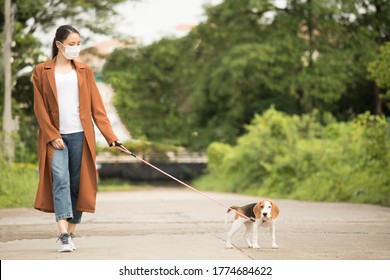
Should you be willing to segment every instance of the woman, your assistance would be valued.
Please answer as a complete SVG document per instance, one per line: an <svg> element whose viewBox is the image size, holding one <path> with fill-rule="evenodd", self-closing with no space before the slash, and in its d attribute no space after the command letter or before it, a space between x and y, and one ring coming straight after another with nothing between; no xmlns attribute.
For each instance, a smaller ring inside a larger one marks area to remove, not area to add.
<svg viewBox="0 0 390 280"><path fill-rule="evenodd" d="M60 246L58 252L70 252L76 249L73 242L76 226L81 222L82 212L95 212L96 193L97 191L95 138L92 118L110 146L120 145L117 137L113 131L96 84L91 67L74 60L80 52L80 34L75 28L69 25L63 25L57 29L52 47L52 60L39 64L35 67L33 75L34 93L34 111L39 127L38 138L39 182L35 204L35 208L41 211L54 213L58 225Z"/></svg>

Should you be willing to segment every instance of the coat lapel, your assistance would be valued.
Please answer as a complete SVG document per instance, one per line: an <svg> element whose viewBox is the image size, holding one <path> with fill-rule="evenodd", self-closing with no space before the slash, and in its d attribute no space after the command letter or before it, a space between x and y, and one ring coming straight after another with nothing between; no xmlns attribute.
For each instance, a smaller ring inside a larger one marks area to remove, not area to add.
<svg viewBox="0 0 390 280"><path fill-rule="evenodd" d="M73 60L73 64L76 70L78 80L78 84L79 92L80 94L82 91L82 86L85 81L86 77L85 65L76 61Z"/></svg>
<svg viewBox="0 0 390 280"><path fill-rule="evenodd" d="M58 105L58 100L57 95L55 77L55 66L56 58L54 58L54 59L47 62L44 67L46 71L47 78L49 82L50 87L53 94Z"/></svg>

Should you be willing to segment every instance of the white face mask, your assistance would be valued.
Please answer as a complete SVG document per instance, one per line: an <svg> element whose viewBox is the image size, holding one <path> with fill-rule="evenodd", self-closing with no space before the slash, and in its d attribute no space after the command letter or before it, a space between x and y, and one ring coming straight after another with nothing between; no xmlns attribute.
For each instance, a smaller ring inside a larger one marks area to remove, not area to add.
<svg viewBox="0 0 390 280"><path fill-rule="evenodd" d="M80 52L80 46L66 46L64 45L60 42L65 48L65 52L61 51L63 53L64 57L70 60L77 58Z"/></svg>

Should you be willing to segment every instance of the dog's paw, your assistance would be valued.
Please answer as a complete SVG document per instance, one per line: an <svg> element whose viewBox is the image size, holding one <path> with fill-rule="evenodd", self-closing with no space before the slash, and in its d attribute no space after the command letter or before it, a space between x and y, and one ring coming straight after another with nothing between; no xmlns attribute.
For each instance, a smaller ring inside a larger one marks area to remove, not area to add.
<svg viewBox="0 0 390 280"><path fill-rule="evenodd" d="M253 244L252 248L255 249L260 249L260 246L257 244Z"/></svg>
<svg viewBox="0 0 390 280"><path fill-rule="evenodd" d="M233 245L231 243L227 243L226 246L226 248L231 249L233 248Z"/></svg>
<svg viewBox="0 0 390 280"><path fill-rule="evenodd" d="M278 245L275 243L273 244L272 245L273 250L274 249L278 249Z"/></svg>

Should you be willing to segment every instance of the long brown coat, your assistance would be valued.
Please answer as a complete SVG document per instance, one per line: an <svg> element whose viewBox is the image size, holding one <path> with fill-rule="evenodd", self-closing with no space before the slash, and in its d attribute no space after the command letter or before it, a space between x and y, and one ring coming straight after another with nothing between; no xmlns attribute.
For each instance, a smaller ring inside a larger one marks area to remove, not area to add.
<svg viewBox="0 0 390 280"><path fill-rule="evenodd" d="M94 130L92 119L104 136L108 144L118 140L112 129L111 124L108 118L99 92L94 77L92 68L87 65L76 61L72 61L77 74L79 93L80 118L84 131L84 137L80 175L80 179L79 196L77 206L78 210L84 212L94 212L95 210L97 188L96 167L96 146ZM54 59L37 65L34 70L33 76L34 92L34 112L39 125L38 138L39 178L39 183L34 207L40 211L49 212L54 212L52 189L51 163L55 148L51 145L51 141L60 138L59 127L59 112L55 78L55 67L56 57Z"/></svg>

